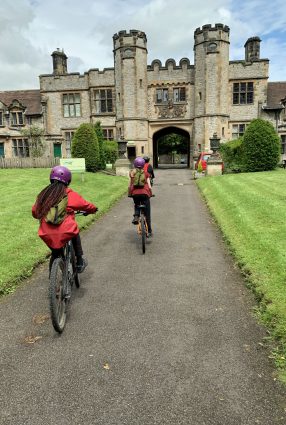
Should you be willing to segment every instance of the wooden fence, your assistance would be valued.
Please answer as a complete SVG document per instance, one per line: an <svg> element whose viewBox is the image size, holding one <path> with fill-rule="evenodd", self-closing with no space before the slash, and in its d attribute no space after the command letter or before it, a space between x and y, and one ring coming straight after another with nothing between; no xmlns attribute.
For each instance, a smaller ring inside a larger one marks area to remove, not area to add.
<svg viewBox="0 0 286 425"><path fill-rule="evenodd" d="M0 168L50 168L56 165L59 165L59 158L47 158L43 157L39 158L32 158L28 157L22 158L6 158L0 157Z"/></svg>

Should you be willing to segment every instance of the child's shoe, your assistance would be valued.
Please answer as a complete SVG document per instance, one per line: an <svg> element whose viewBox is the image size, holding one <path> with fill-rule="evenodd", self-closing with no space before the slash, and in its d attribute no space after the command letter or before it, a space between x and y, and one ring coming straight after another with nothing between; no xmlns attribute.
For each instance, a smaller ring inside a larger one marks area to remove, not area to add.
<svg viewBox="0 0 286 425"><path fill-rule="evenodd" d="M137 225L139 222L139 217L136 215L134 215L134 217L132 221L132 224Z"/></svg>
<svg viewBox="0 0 286 425"><path fill-rule="evenodd" d="M85 269L88 264L87 260L86 260L82 257L81 257L77 259L77 266L76 264L77 271L78 273L82 273Z"/></svg>

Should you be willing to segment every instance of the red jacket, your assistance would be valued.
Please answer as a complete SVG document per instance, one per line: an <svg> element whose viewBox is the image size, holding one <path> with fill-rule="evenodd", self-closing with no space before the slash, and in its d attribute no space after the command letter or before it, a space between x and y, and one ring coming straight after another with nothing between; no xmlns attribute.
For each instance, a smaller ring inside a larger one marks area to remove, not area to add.
<svg viewBox="0 0 286 425"><path fill-rule="evenodd" d="M46 223L45 219L40 219L40 226L38 232L39 237L52 249L57 249L61 248L71 239L79 233L79 229L77 223L75 219L75 211L84 211L88 213L95 213L97 208L94 204L88 202L84 199L76 192L69 188L67 188L66 191L68 198L68 202L66 210L67 214L64 220L61 224L57 225ZM35 205L33 205L32 210L32 214L35 219Z"/></svg>
<svg viewBox="0 0 286 425"><path fill-rule="evenodd" d="M150 174L144 171L145 177L146 182L143 188L135 188L133 184L133 181L134 179L132 175L132 170L130 173L130 178L129 195L132 196L137 195L141 195L143 194L149 196L147 197L151 197L152 196L152 192L147 182L147 178L150 178Z"/></svg>

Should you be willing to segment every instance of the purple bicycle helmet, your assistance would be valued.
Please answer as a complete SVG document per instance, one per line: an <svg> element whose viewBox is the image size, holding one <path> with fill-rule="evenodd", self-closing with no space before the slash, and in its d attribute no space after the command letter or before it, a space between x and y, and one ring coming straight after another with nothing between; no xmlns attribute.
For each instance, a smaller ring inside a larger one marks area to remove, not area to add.
<svg viewBox="0 0 286 425"><path fill-rule="evenodd" d="M145 160L141 157L137 157L134 161L134 167L137 168L143 168L145 163Z"/></svg>
<svg viewBox="0 0 286 425"><path fill-rule="evenodd" d="M67 168L63 166L56 166L52 168L50 175L50 179L51 183L55 180L57 180L63 183L67 186L70 184L72 176L70 170Z"/></svg>

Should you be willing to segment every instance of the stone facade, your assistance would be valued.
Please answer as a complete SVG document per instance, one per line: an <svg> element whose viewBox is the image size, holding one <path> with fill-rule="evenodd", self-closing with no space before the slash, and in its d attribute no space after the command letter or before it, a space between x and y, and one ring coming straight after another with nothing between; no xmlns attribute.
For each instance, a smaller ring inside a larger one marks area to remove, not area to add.
<svg viewBox="0 0 286 425"><path fill-rule="evenodd" d="M282 142L286 144L285 106L286 90L286 83L268 83L269 60L260 58L260 39L254 36L245 42L245 56L243 60L229 61L229 27L222 24L215 24L196 29L194 33L194 65L191 65L188 58L182 58L177 65L174 59L168 59L163 65L159 59L152 60L151 66L147 64L147 38L144 32L134 30L117 32L113 37L114 67L102 70L91 69L82 75L78 73L68 73L68 59L63 51L57 50L52 53L53 63L53 74L39 76L38 105L40 105L36 115L19 126L28 126L36 122L44 128L47 141L47 156L70 156L70 144L73 133L81 123L100 121L107 139L127 139L128 156L149 154L156 166L159 135L175 132L187 136L189 141L188 164L192 168L193 160L200 151L209 151L211 138L215 132L222 142L238 137L243 134L247 125L253 119L259 117L270 120L281 135ZM12 125L8 118L13 104L7 102L0 91L0 144L5 137L4 156L13 156L12 139L20 128ZM26 106L24 100L22 104L24 113ZM30 91L27 91L27 102Z"/></svg>

